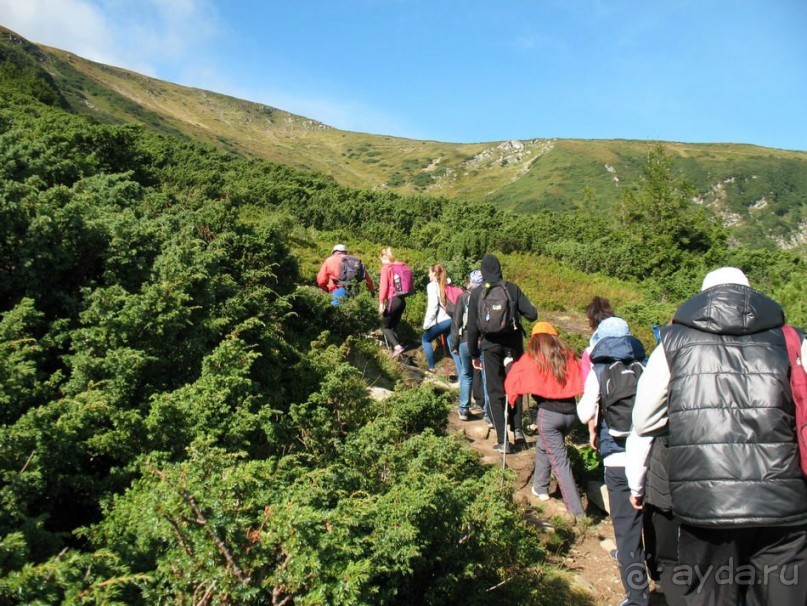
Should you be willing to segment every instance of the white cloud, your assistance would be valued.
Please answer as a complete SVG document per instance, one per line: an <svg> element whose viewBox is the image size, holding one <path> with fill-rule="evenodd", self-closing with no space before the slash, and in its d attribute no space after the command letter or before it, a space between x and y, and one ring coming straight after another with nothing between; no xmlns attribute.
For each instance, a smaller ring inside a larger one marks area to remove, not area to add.
<svg viewBox="0 0 807 606"><path fill-rule="evenodd" d="M261 103L314 119L341 129L416 138L418 134L387 113L351 100L327 98L322 95L279 91L258 81L247 84L233 81L233 76L217 66L216 57L210 52L221 33L217 24L221 22L212 0L0 0L0 23L33 42L67 50L88 59L177 83L218 92Z"/></svg>
<svg viewBox="0 0 807 606"><path fill-rule="evenodd" d="M137 51L155 59L182 62L192 59L196 52L203 49L218 32L216 12L210 0L145 0L127 5L130 10L118 15L118 21L125 21L131 24L126 33L134 37L137 42Z"/></svg>
<svg viewBox="0 0 807 606"><path fill-rule="evenodd" d="M85 0L0 0L0 23L33 42L68 50L82 56L99 62L110 63L118 59L109 21L98 7Z"/></svg>
<svg viewBox="0 0 807 606"><path fill-rule="evenodd" d="M163 69L177 69L177 64L186 61L206 45L215 33L215 11L210 0L141 0L136 2L124 0L0 0L0 23L32 41L66 50L94 61L130 69L146 74L159 77Z"/></svg>
<svg viewBox="0 0 807 606"><path fill-rule="evenodd" d="M563 49L566 46L556 39L550 36L535 34L529 34L527 35L521 35L517 36L510 42L510 46L521 51L531 51L535 50L546 51L555 51Z"/></svg>

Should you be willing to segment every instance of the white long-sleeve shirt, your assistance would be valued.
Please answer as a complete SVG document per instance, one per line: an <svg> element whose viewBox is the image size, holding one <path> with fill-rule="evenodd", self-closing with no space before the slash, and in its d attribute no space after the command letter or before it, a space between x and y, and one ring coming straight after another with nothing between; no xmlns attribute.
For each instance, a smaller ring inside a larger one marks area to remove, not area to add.
<svg viewBox="0 0 807 606"><path fill-rule="evenodd" d="M423 329L427 330L436 324L451 319L444 307L440 302L439 291L439 283L431 280L427 286L427 302L423 325Z"/></svg>
<svg viewBox="0 0 807 606"><path fill-rule="evenodd" d="M631 433L637 437L626 450L626 474L632 496L643 496L647 467L647 461L654 436L665 432L667 423L667 395L670 373L663 347L657 346L650 356L645 369L637 384L637 393L633 413L633 427Z"/></svg>

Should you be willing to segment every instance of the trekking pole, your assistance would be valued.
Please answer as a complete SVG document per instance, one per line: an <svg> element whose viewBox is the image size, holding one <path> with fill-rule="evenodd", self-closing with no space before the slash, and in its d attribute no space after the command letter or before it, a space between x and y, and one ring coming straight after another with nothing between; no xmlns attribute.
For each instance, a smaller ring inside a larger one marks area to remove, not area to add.
<svg viewBox="0 0 807 606"><path fill-rule="evenodd" d="M509 444L509 431L508 420L509 398L508 394L505 394L504 408L504 431L505 441L503 445L503 470L506 466L506 454ZM509 368L513 361L512 353L508 351L504 360L505 375L509 372ZM515 446L515 434L514 436L514 448Z"/></svg>
<svg viewBox="0 0 807 606"><path fill-rule="evenodd" d="M443 371L447 379L449 375L449 372L447 364L447 360L449 356L446 341L445 334L440 334L439 337L443 350L443 357L445 361L443 363Z"/></svg>
<svg viewBox="0 0 807 606"><path fill-rule="evenodd" d="M509 399L506 393L504 404L504 441L502 445L502 470L506 469L506 456L509 445L508 411L509 405Z"/></svg>

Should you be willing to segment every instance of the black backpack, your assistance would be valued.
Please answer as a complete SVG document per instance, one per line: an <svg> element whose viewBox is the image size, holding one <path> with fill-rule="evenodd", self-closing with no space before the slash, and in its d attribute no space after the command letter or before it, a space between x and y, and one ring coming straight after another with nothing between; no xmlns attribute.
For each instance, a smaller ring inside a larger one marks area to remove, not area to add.
<svg viewBox="0 0 807 606"><path fill-rule="evenodd" d="M338 281L339 286L349 288L365 279L365 269L361 260L357 257L350 255L343 255L341 269Z"/></svg>
<svg viewBox="0 0 807 606"><path fill-rule="evenodd" d="M459 298L456 305L458 306L461 311L461 320L458 329L458 336L461 340L462 336L467 328L469 312L470 291L465 291Z"/></svg>
<svg viewBox="0 0 807 606"><path fill-rule="evenodd" d="M617 360L606 365L600 378L601 403L604 419L612 436L625 438L629 434L632 427L632 413L635 402L637 383L643 372L644 367L639 361L625 361Z"/></svg>
<svg viewBox="0 0 807 606"><path fill-rule="evenodd" d="M484 285L478 299L477 316L477 325L480 332L484 335L494 335L513 332L518 330L514 304L504 281L501 281L492 285Z"/></svg>

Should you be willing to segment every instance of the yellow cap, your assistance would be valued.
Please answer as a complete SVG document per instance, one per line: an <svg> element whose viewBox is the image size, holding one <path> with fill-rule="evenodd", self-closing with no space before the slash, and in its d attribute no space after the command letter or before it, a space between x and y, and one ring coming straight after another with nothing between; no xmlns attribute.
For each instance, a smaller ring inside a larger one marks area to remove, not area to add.
<svg viewBox="0 0 807 606"><path fill-rule="evenodd" d="M534 335L543 333L552 335L557 336L558 334L554 327L548 322L542 321L534 324L532 328L531 335Z"/></svg>

